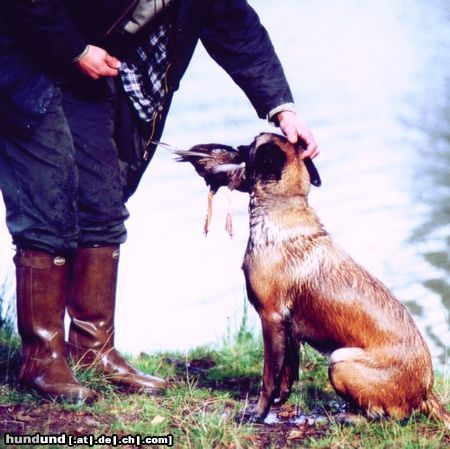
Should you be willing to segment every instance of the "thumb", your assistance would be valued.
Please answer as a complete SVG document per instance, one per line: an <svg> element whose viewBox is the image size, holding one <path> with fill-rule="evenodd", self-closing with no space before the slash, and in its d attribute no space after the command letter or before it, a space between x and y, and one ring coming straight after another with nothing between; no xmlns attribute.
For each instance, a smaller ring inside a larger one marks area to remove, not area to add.
<svg viewBox="0 0 450 449"><path fill-rule="evenodd" d="M105 57L105 61L107 65L111 68L118 69L120 68L121 64L119 60L113 56L112 56L107 53Z"/></svg>
<svg viewBox="0 0 450 449"><path fill-rule="evenodd" d="M287 123L282 129L282 130L290 143L294 144L298 141L298 136L296 128L292 123Z"/></svg>

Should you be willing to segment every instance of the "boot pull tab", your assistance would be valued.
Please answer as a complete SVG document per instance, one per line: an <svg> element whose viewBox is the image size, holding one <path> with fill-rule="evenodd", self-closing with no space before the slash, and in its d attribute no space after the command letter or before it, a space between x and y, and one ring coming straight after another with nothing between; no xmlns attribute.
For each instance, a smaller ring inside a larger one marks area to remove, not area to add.
<svg viewBox="0 0 450 449"><path fill-rule="evenodd" d="M65 258L60 256L56 256L53 260L53 264L57 266L62 266L66 263L66 259Z"/></svg>
<svg viewBox="0 0 450 449"><path fill-rule="evenodd" d="M54 256L48 253L33 251L25 250L19 249L13 259L14 262L17 267L23 267L37 269L49 269L53 266L61 266L65 265L66 261L65 257L59 256Z"/></svg>
<svg viewBox="0 0 450 449"><path fill-rule="evenodd" d="M115 249L112 253L112 258L116 260L119 259L120 254L120 250L119 249Z"/></svg>

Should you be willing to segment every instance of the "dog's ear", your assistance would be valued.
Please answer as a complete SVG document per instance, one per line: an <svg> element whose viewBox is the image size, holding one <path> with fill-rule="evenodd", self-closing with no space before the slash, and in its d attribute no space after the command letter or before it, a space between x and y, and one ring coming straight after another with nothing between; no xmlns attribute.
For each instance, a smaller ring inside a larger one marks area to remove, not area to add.
<svg viewBox="0 0 450 449"><path fill-rule="evenodd" d="M287 158L285 153L275 142L268 142L262 144L257 148L254 160L254 172L255 176L260 177L263 181L273 180L277 181L281 179L282 171L286 163Z"/></svg>

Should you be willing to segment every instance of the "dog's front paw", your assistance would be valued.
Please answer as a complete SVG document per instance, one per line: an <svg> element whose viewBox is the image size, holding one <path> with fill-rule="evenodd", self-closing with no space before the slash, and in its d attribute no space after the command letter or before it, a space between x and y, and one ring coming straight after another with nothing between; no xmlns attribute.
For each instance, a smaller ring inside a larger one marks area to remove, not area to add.
<svg viewBox="0 0 450 449"><path fill-rule="evenodd" d="M242 424L259 424L264 422L265 416L263 416L253 409L245 409L244 411L237 414L235 419L237 423Z"/></svg>
<svg viewBox="0 0 450 449"><path fill-rule="evenodd" d="M281 391L281 393L275 397L274 401L274 405L280 406L284 404L289 398L292 390L288 389L286 390Z"/></svg>

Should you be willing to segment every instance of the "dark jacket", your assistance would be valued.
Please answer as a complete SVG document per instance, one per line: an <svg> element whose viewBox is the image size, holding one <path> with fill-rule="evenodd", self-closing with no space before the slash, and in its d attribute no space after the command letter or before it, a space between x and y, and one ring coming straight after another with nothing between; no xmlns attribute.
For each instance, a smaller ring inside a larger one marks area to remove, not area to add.
<svg viewBox="0 0 450 449"><path fill-rule="evenodd" d="M0 0L0 120L6 133L11 130L30 136L45 113L46 107L54 94L54 85L59 73L64 75L77 70L71 66L71 61L82 52L88 42L105 46L114 45L114 32L110 26L134 4L134 0L18 0ZM280 104L292 101L292 96L282 68L266 31L262 26L257 15L245 0L177 0L176 6L170 10L170 31L174 62L169 75L169 95L153 136L157 140L162 132L172 96L188 66L198 41L202 42L209 54L233 79L249 98L259 117L263 118L272 109ZM148 136L146 128L137 118L128 101L122 95L118 95L117 141L124 170L125 194L127 198L133 193L154 150L153 146L147 146L145 140ZM15 36L9 27L10 22L14 24ZM7 13L8 20L1 20Z"/></svg>

